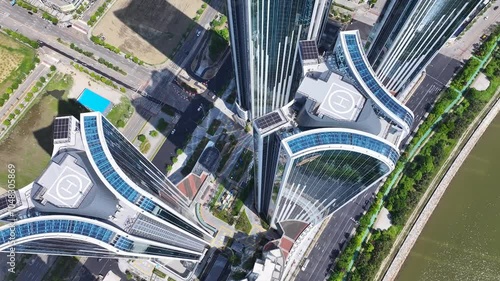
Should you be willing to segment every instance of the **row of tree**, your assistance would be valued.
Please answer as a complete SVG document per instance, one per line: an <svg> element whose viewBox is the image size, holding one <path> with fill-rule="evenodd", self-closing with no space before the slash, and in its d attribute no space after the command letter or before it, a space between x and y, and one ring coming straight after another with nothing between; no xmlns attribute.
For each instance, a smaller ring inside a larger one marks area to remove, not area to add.
<svg viewBox="0 0 500 281"><path fill-rule="evenodd" d="M419 153L412 161L407 162L407 154L403 155L395 170L403 170L402 176L396 186L389 193L385 201L385 206L390 212L393 226L385 231L372 231L370 239L364 242L361 240L369 229L370 221L377 212L382 200L382 196L387 190L394 177L395 173L391 174L377 195L377 199L369 210L361 219L355 236L350 240L338 259L333 272L329 280L372 280L393 244L396 237L406 222L408 217L427 188L431 180L447 158L465 130L492 97L500 85L500 76L498 75L500 63L500 53L497 49L484 71L490 82L488 89L481 91L470 89L465 91L463 99L451 112L445 114L446 110L456 102L459 97L459 91L446 88L425 121L420 127L412 142L406 150L410 152L428 129L433 128L433 133ZM467 63L461 73L476 73L479 67L478 63ZM464 76L456 75L460 82L453 81L452 85L466 85L468 81L461 83ZM357 258L354 263L354 271L346 272L354 258L357 254ZM433 127L435 123L442 115L443 119ZM362 245L361 253L355 252ZM492 45L488 52L497 46ZM470 75L468 79L474 79ZM478 61L474 58L470 59Z"/></svg>

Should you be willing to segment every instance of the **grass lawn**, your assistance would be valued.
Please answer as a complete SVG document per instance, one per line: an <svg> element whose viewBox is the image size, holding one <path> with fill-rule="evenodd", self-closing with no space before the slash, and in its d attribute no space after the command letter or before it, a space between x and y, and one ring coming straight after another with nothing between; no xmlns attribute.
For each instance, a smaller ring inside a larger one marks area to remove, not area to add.
<svg viewBox="0 0 500 281"><path fill-rule="evenodd" d="M236 141L232 142L234 141L230 142L230 145L226 152L222 154L222 158L217 169L217 173L223 172L222 171L232 153L235 148L237 142Z"/></svg>
<svg viewBox="0 0 500 281"><path fill-rule="evenodd" d="M155 268L153 271L153 273L160 277L161 278L165 278L166 276L167 275L163 272Z"/></svg>
<svg viewBox="0 0 500 281"><path fill-rule="evenodd" d="M165 131L169 124L162 118L160 119L159 119L157 124L155 128L160 132L161 132Z"/></svg>
<svg viewBox="0 0 500 281"><path fill-rule="evenodd" d="M161 111L171 116L174 116L176 111L174 108L169 105L165 104L162 108Z"/></svg>
<svg viewBox="0 0 500 281"><path fill-rule="evenodd" d="M251 191L254 184L254 181L252 176L252 179L248 181L247 185L240 190L238 194L237 198L236 198L232 208L232 213L235 217L236 216L238 215L247 198Z"/></svg>
<svg viewBox="0 0 500 281"><path fill-rule="evenodd" d="M221 121L217 119L214 119L211 124L207 131L208 134L213 136L221 124Z"/></svg>
<svg viewBox="0 0 500 281"><path fill-rule="evenodd" d="M218 199L221 195L225 188L224 187L222 184L219 184L218 188L214 196L209 204L210 209L213 209Z"/></svg>
<svg viewBox="0 0 500 281"><path fill-rule="evenodd" d="M249 234L252 228L252 226L245 211L243 211L240 216L237 220L235 226L236 230L242 231L243 232L247 234Z"/></svg>
<svg viewBox="0 0 500 281"><path fill-rule="evenodd" d="M228 46L228 44L226 40L216 32L212 30L211 31L210 36L209 55L210 59L214 61L221 55L221 53L225 51Z"/></svg>
<svg viewBox="0 0 500 281"><path fill-rule="evenodd" d="M236 164L236 165L235 169L231 172L230 178L237 182L239 182L244 173L251 162L252 160L252 152L249 150L245 150L240 156Z"/></svg>
<svg viewBox="0 0 500 281"><path fill-rule="evenodd" d="M16 81L20 82L22 76L29 72L35 64L35 50L32 48L25 45L2 33L0 33L0 93L2 93Z"/></svg>
<svg viewBox="0 0 500 281"><path fill-rule="evenodd" d="M26 113L0 145L0 166L5 167L12 162L16 167L16 182L17 188L21 188L33 181L43 172L49 162L53 147L52 138L52 124L54 117L59 116L71 115L78 116L80 112L85 112L84 108L78 104L77 100L67 100L67 94L73 83L71 76L67 75L57 74L48 84L43 93L37 97L31 108L25 111ZM7 169L0 169L0 187L5 188L7 181Z"/></svg>
<svg viewBox="0 0 500 281"><path fill-rule="evenodd" d="M72 271L77 265L79 261L76 257L72 257L63 256L59 257L58 257L54 264L52 265L51 270L47 272L42 280L43 281L54 281L65 280Z"/></svg>
<svg viewBox="0 0 500 281"><path fill-rule="evenodd" d="M134 111L134 109L130 101L126 97L122 97L120 103L113 106L113 107L106 117L111 123L117 127L125 127L125 125L128 120L132 115Z"/></svg>
<svg viewBox="0 0 500 281"><path fill-rule="evenodd" d="M191 172L202 153L209 140L208 138L204 137L199 143L195 149L195 150L191 156L188 160L185 166L182 168L181 173L186 176L187 175Z"/></svg>
<svg viewBox="0 0 500 281"><path fill-rule="evenodd" d="M146 140L144 141L140 144L139 149L142 152L140 153L146 154L149 150L151 147L150 141Z"/></svg>

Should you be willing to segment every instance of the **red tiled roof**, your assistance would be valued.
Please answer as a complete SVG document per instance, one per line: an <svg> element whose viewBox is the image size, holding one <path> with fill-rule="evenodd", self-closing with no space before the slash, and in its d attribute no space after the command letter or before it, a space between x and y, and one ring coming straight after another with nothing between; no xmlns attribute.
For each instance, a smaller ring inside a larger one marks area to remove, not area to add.
<svg viewBox="0 0 500 281"><path fill-rule="evenodd" d="M293 241L287 237L283 236L280 240L280 248L284 251L288 253L291 249L293 247L294 241Z"/></svg>
<svg viewBox="0 0 500 281"><path fill-rule="evenodd" d="M191 173L183 179L178 185L177 183L177 188L187 197L191 200L193 200L201 186L202 186L208 176L206 173L202 173L201 177L196 175L196 174Z"/></svg>

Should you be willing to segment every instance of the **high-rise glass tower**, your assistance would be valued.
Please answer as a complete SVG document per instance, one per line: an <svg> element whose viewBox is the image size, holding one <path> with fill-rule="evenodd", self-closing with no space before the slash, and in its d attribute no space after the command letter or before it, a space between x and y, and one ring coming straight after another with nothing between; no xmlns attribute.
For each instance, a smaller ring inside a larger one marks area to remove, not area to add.
<svg viewBox="0 0 500 281"><path fill-rule="evenodd" d="M228 11L232 54L235 71L238 96L237 102L241 114L250 119L259 117L285 105L292 99L301 76L298 58L298 40L316 40L323 26L325 16L332 0L228 0Z"/></svg>
<svg viewBox="0 0 500 281"><path fill-rule="evenodd" d="M283 224L316 225L368 188L378 182L393 170L398 159L400 142L409 134L413 119L413 113L398 101L379 81L372 70L364 53L358 31L340 32L333 55L326 58L318 57L309 51L314 42L301 42L301 56L305 74L294 100L285 106L254 120L255 142L257 208L261 214L268 218L272 227L282 228Z"/></svg>
<svg viewBox="0 0 500 281"><path fill-rule="evenodd" d="M405 89L424 69L445 43L468 17L475 8L484 1L480 0L392 0L387 2L383 12L369 37L368 58L375 72L384 85L391 91L399 92Z"/></svg>
<svg viewBox="0 0 500 281"><path fill-rule="evenodd" d="M299 54L304 75L293 101L284 106L258 118L253 121L254 135L256 208L282 236L266 245L266 249L279 249L280 257L279 276L287 278L292 274L294 266L299 263L307 247L325 219L387 176L393 170L400 155L399 148L402 141L409 134L413 119L413 113L396 99L378 80L367 59L357 30L340 33L331 56L323 57L319 55L314 41L300 41Z"/></svg>
<svg viewBox="0 0 500 281"><path fill-rule="evenodd" d="M73 255L94 257L165 258L196 261L201 259L212 236L196 222L188 208L186 197L121 134L116 128L99 113L86 113L81 115L80 121L73 117L57 117L54 122L54 148L51 161L41 176L32 183L16 192L10 192L0 198L0 220L7 224L0 227L0 251L9 251L9 247L15 247L16 253L38 253L60 255Z"/></svg>

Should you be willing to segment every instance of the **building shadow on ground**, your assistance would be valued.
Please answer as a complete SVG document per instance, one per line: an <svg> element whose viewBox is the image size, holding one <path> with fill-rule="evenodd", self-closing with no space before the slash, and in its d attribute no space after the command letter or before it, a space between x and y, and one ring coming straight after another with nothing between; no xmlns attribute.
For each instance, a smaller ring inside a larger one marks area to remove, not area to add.
<svg viewBox="0 0 500 281"><path fill-rule="evenodd" d="M77 100L73 99L65 100L64 98L63 100L64 90L56 90L44 93L43 95L50 95L57 99L58 99L57 112L57 117L62 116L73 116L79 120L80 113L88 112L88 110L80 104ZM53 122L52 124L33 133L38 143L48 155L51 155L53 150Z"/></svg>
<svg viewBox="0 0 500 281"><path fill-rule="evenodd" d="M195 14L191 17L187 15L176 7L165 0L151 0L147 1L137 0L132 0L125 8L115 11L114 14L119 20L166 57L178 65L183 61L186 55L184 50L191 50L194 44L189 43L199 36L196 32L206 29L194 19L200 17ZM202 10L202 3L208 7L214 7L221 13L219 6L224 5L212 5L206 2L218 3L221 0L213 0L200 3L199 11ZM131 50L135 47L133 40L128 41L118 48L125 50ZM183 42L188 42L188 47L180 48Z"/></svg>

